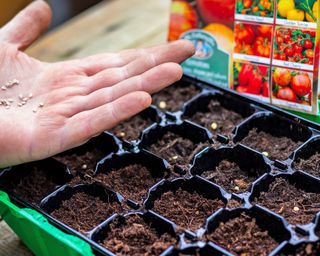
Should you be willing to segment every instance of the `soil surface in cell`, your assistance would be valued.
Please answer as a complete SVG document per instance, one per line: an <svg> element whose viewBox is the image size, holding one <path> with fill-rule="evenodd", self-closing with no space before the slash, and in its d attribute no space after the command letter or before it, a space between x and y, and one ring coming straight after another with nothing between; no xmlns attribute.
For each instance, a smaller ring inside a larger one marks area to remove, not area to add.
<svg viewBox="0 0 320 256"><path fill-rule="evenodd" d="M167 111L174 112L180 110L185 102L186 102L196 95L200 93L200 89L194 85L190 84L189 86L181 86L177 85L173 86L170 86L156 94L152 97L153 101L153 104L163 111Z"/></svg>
<svg viewBox="0 0 320 256"><path fill-rule="evenodd" d="M300 141L294 141L287 137L277 137L263 131L259 131L255 128L250 131L249 134L240 142L260 152L265 152L269 158L273 159L284 160L288 158L292 152L304 143Z"/></svg>
<svg viewBox="0 0 320 256"><path fill-rule="evenodd" d="M55 189L58 184L48 177L47 176L45 172L40 168L36 166L35 166L31 172L26 176L20 180L21 181L17 184L11 184L14 188L14 192L21 197L25 199L31 203L38 205L42 199Z"/></svg>
<svg viewBox="0 0 320 256"><path fill-rule="evenodd" d="M66 165L73 174L75 174L78 172L82 173L93 174L94 173L96 164L106 156L107 154L96 148L94 148L90 150L85 152L77 153L73 153L67 154L67 153L55 156L54 158L59 161Z"/></svg>
<svg viewBox="0 0 320 256"><path fill-rule="evenodd" d="M299 159L295 162L293 164L293 168L295 168L297 170L302 170L312 175L320 177L320 153L316 153L316 154L307 159Z"/></svg>
<svg viewBox="0 0 320 256"><path fill-rule="evenodd" d="M221 106L219 102L215 100L211 100L207 107L206 112L196 112L192 117L191 115L190 120L194 122L203 126L212 132L225 135L229 135L238 123L245 119L240 114L233 111L225 108Z"/></svg>
<svg viewBox="0 0 320 256"><path fill-rule="evenodd" d="M141 132L146 128L150 126L153 122L154 121L150 118L144 118L140 115L137 115L132 118L128 120L123 122L115 127L111 130L109 131L118 137L124 140L130 141L138 139Z"/></svg>
<svg viewBox="0 0 320 256"><path fill-rule="evenodd" d="M80 192L73 195L70 199L63 201L59 208L53 211L51 214L53 217L70 226L79 232L84 233L92 229L105 220L113 214L122 211L122 208L120 204L116 202L106 202L97 197L81 192Z"/></svg>
<svg viewBox="0 0 320 256"><path fill-rule="evenodd" d="M320 242L318 242L314 244L312 243L304 244L298 247L294 253L284 254L280 254L280 256L318 256L320 251Z"/></svg>
<svg viewBox="0 0 320 256"><path fill-rule="evenodd" d="M209 234L206 235L206 238L225 248L229 251L237 255L248 255L265 256L273 250L278 244L268 233L268 231L261 229L257 224L255 219L243 213L238 217L230 220L224 223L220 223L218 227Z"/></svg>
<svg viewBox="0 0 320 256"><path fill-rule="evenodd" d="M258 197L254 199L254 203L256 203L265 207L282 216L291 224L306 224L311 222L315 216L320 210L320 194L314 193L310 193L303 190L297 188L291 184L286 180L282 178L276 178L274 182L269 185L268 191L262 192Z"/></svg>
<svg viewBox="0 0 320 256"><path fill-rule="evenodd" d="M170 246L176 244L176 239L168 233L160 234L152 227L148 224L140 217L136 215L131 216L126 218L125 221L118 219L114 220L110 225L110 230L105 234L107 235L104 239L100 241L100 244L108 249L117 255L159 255L163 252Z"/></svg>
<svg viewBox="0 0 320 256"><path fill-rule="evenodd" d="M240 169L240 168L237 164L233 162L229 162L228 160L224 160L213 170L206 171L201 174L202 177L211 181L221 186L230 192L237 193L241 193L247 191L252 183L255 181L258 175L253 175L258 170L249 170L245 171ZM248 174L252 172L252 176Z"/></svg>
<svg viewBox="0 0 320 256"><path fill-rule="evenodd" d="M171 163L169 164L176 165L174 164L181 165L185 165L189 164L195 155L207 146L209 146L209 143L195 143L190 140L186 138L181 137L181 136L171 132L166 132L164 136L155 143L151 145L146 147L150 151L155 154L165 159Z"/></svg>
<svg viewBox="0 0 320 256"><path fill-rule="evenodd" d="M109 187L113 190L119 193L127 199L131 199L136 201L140 201L143 197L147 195L148 189L149 189L163 178L168 176L168 173L160 172L162 171L158 170L156 165L154 172L158 172L156 176L152 176L151 171L146 167L142 165L138 164L134 164L118 169L114 169L106 174L100 174L95 177L95 179L103 183Z"/></svg>
<svg viewBox="0 0 320 256"><path fill-rule="evenodd" d="M154 206L152 209L156 212L162 215L168 219L174 222L182 228L187 229L194 231L200 228L205 222L206 218L212 214L219 209L225 206L225 204L222 200L218 199L209 199L204 197L196 192L190 193L180 188L176 192L171 191L165 192L161 197L154 202Z"/></svg>
<svg viewBox="0 0 320 256"><path fill-rule="evenodd" d="M226 206L227 208L231 209L235 208L239 208L243 206L243 202L237 201L239 200L232 199L230 200L229 200Z"/></svg>

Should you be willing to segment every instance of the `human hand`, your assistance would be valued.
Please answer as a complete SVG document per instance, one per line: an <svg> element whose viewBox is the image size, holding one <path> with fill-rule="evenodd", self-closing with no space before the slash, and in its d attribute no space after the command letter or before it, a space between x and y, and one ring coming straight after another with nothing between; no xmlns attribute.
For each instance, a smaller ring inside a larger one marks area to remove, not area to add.
<svg viewBox="0 0 320 256"><path fill-rule="evenodd" d="M36 0L21 12L9 23L0 30L0 61L1 65L0 74L0 114L1 118L0 129L0 167L4 167L45 158L82 144L92 137L97 135L148 107L151 103L151 94L158 91L180 79L182 75L182 69L178 64L193 54L195 50L190 42L182 41L145 49L126 50L119 53L101 54L82 59L53 63L42 62L27 55L22 51L30 45L49 25L51 18L51 11L48 5L42 0Z"/></svg>

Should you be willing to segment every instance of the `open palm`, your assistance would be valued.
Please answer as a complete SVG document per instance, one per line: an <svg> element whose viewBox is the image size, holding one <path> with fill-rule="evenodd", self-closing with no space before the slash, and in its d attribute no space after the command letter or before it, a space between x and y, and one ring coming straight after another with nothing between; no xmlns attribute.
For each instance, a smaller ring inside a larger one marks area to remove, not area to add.
<svg viewBox="0 0 320 256"><path fill-rule="evenodd" d="M21 51L32 43L49 24L51 16L51 10L44 1L35 1L19 14L8 24L0 30L0 114L1 118L0 129L0 167L2 167L45 158L84 143L89 139L112 127L149 106L151 102L150 94L158 91L181 78L182 72L181 67L177 64L193 54L194 49L191 43L184 41L177 42L145 49L127 50L116 54L101 54L81 59L55 63L45 63L30 57Z"/></svg>

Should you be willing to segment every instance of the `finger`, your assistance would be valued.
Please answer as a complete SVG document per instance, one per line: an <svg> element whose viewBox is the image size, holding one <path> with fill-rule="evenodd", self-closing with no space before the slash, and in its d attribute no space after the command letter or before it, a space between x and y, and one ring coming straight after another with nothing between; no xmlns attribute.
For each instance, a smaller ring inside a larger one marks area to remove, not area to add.
<svg viewBox="0 0 320 256"><path fill-rule="evenodd" d="M174 62L179 63L183 61L192 55L194 49L192 44L188 41L182 41L161 47L160 47L158 51L150 52L144 56L140 57L126 65L122 67L106 69L107 70L102 71L91 77L92 82L89 90L93 91L101 88L111 86L122 81L127 79L133 76L139 75L154 67L164 63L170 62Z"/></svg>
<svg viewBox="0 0 320 256"><path fill-rule="evenodd" d="M85 73L89 76L91 76L102 71L106 69L124 66L131 62L140 57L144 57L147 55L156 53L168 52L170 47L172 52L171 55L172 61L176 62L180 62L185 58L175 52L178 49L183 51L180 52L184 52L186 58L194 54L194 47L192 43L188 41L184 40L177 41L148 48L142 49L131 49L122 51L117 54L112 54L108 53L95 55L78 60L78 64L83 67ZM169 60L164 62L169 62ZM176 59L173 58L176 57Z"/></svg>
<svg viewBox="0 0 320 256"><path fill-rule="evenodd" d="M65 131L68 139L67 143L66 148L70 148L74 146L74 145L78 145L92 137L106 130L110 129L116 125L120 122L130 117L135 115L146 108L150 106L151 102L151 97L148 93L144 92L133 92L122 97L112 102L91 110L79 113L68 120L66 126Z"/></svg>
<svg viewBox="0 0 320 256"><path fill-rule="evenodd" d="M41 0L36 0L20 12L6 25L0 30L0 39L1 41L16 45L20 49L24 49L28 47L33 41L37 39L44 30L46 30L50 23L52 15L51 10L47 3Z"/></svg>
<svg viewBox="0 0 320 256"><path fill-rule="evenodd" d="M150 94L154 93L168 86L181 79L182 74L182 70L179 64L173 63L165 63L150 70L138 76L133 77L127 80L121 82L111 87L103 88L92 93L86 96L81 96L73 97L68 100L61 105L61 114L66 117L70 117L80 112L96 108L102 105L106 104L115 100L123 96L132 92L139 91L144 91Z"/></svg>

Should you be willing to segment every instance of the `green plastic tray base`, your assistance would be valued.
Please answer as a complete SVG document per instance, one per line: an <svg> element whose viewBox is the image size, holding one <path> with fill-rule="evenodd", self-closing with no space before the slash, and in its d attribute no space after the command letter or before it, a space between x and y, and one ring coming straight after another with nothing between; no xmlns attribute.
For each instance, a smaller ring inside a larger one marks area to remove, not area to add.
<svg viewBox="0 0 320 256"><path fill-rule="evenodd" d="M50 224L44 216L33 210L29 209L22 209L13 204L6 193L0 191L0 215L4 220L34 254L41 256L81 256L94 256L90 246L84 241L79 238L66 234Z"/></svg>

